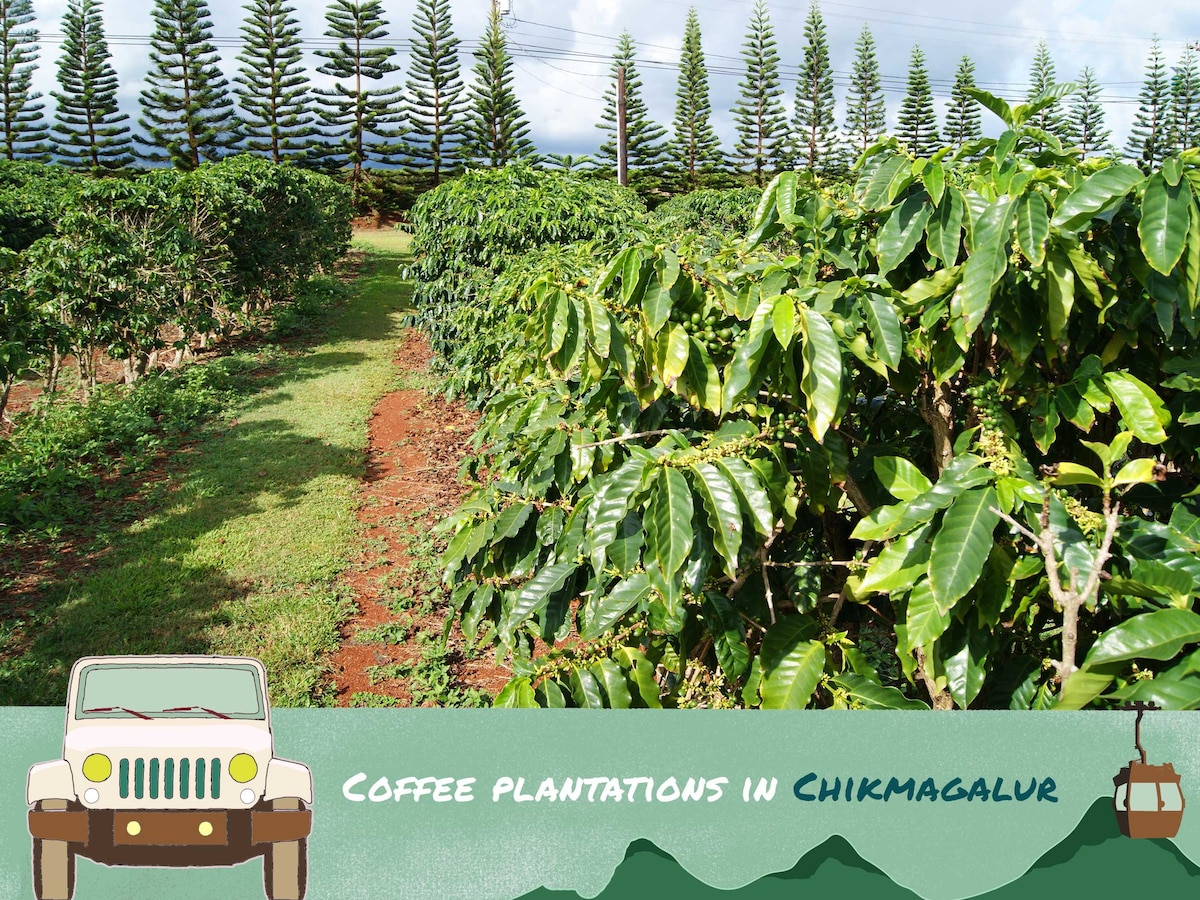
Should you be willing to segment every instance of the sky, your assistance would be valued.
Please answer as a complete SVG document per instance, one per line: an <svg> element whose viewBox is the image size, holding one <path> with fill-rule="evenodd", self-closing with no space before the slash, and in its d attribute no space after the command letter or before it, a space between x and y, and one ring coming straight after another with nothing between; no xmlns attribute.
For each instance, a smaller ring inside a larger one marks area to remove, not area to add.
<svg viewBox="0 0 1200 900"><path fill-rule="evenodd" d="M932 0L861 0L865 5L820 0L834 72L838 123L843 122L846 87L853 65L855 44L864 25L871 29L877 48L890 123L893 127L902 100L913 46L921 46L942 122L956 68L964 53L973 59L977 86L1015 101L1025 99L1037 41L1047 41L1058 81L1075 81L1084 65L1095 70L1113 143L1123 148L1136 112L1153 38L1157 37L1169 72L1187 46L1200 40L1200 3L1192 0L1010 0L1006 3ZM593 154L604 135L597 129L617 35L628 29L637 44L644 98L654 119L669 130L674 114L679 48L689 5L697 7L709 75L713 122L727 152L735 141L732 114L744 65L740 55L754 0L509 0L504 30L514 62L516 91L531 126L531 136L542 153ZM105 25L123 107L135 119L148 61L152 0L104 0ZM789 112L805 47L804 23L810 9L807 0L769 0ZM32 0L41 55L33 86L46 94L57 87L54 78L62 41L60 20L68 0ZM209 0L214 44L219 48L222 68L230 78L237 73L240 29L245 13L239 0ZM485 28L490 0L451 0L454 33L460 38L464 77L469 77L471 54ZM403 83L416 0L383 0L382 7L401 70L389 84ZM326 28L324 2L290 0L302 28L306 58L315 85L329 80L313 71L322 62L313 53ZM984 132L996 134L999 120L985 111Z"/></svg>

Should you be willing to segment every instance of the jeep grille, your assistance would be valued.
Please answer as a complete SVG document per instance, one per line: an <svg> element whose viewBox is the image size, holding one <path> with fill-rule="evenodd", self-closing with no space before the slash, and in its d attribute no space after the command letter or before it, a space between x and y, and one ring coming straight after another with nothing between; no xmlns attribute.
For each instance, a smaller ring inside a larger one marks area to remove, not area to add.
<svg viewBox="0 0 1200 900"><path fill-rule="evenodd" d="M132 795L136 799L182 799L220 799L221 762L219 758L206 759L142 758L121 758L118 769L120 798L126 799Z"/></svg>

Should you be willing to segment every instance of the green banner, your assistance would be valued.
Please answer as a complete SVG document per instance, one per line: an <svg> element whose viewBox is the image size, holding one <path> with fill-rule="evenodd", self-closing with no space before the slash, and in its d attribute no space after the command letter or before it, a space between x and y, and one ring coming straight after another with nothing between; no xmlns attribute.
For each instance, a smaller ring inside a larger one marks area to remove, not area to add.
<svg viewBox="0 0 1200 900"><path fill-rule="evenodd" d="M419 710L279 710L272 713L275 755L309 765L315 788L308 852L309 898L495 898L868 896L878 898L1041 897L1062 889L1081 896L1114 897L1150 888L1155 897L1200 891L1200 812L1187 805L1175 838L1131 839L1120 834L1113 808L1114 776L1136 756L1133 713L972 713L463 711ZM62 709L0 708L0 729L8 737L0 786L0 899L34 897L25 787L29 766L61 757L64 715ZM82 858L77 863L76 899L262 897L262 865L256 860L230 867L168 869L102 866ZM1200 807L1200 719L1190 713L1147 713L1140 728L1149 763L1173 763L1186 803Z"/></svg>

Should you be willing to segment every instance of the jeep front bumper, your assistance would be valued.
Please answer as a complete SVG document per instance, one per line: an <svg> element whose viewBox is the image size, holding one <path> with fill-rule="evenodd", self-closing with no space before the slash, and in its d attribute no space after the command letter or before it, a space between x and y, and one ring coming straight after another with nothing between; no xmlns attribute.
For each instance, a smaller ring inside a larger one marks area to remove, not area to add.
<svg viewBox="0 0 1200 900"><path fill-rule="evenodd" d="M155 854L154 865L220 865L261 855L271 843L305 840L311 832L311 811L306 809L284 810L258 808L250 810L65 810L61 811L31 810L28 815L29 831L34 839L68 842L80 855L100 861L111 860L113 864L142 865L147 852Z"/></svg>

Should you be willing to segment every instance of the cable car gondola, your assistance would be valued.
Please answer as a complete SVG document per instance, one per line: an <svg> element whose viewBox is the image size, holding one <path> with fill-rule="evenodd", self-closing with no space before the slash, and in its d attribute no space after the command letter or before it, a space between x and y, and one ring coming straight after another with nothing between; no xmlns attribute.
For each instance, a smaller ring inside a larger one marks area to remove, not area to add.
<svg viewBox="0 0 1200 900"><path fill-rule="evenodd" d="M1138 701L1122 708L1138 712L1135 724L1135 745L1141 760L1132 760L1114 778L1114 810L1122 835L1133 838L1173 838L1180 827L1185 802L1180 788L1180 776L1175 771L1171 762L1153 766L1147 762L1146 752L1140 741L1140 726L1144 711L1158 708L1155 704Z"/></svg>

